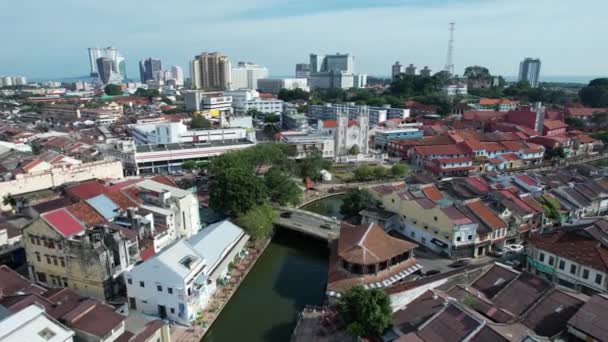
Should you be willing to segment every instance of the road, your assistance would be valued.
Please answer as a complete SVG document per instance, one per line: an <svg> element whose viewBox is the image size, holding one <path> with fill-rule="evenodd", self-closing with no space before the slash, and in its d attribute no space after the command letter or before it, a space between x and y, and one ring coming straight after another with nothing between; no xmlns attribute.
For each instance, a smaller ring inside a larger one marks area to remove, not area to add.
<svg viewBox="0 0 608 342"><path fill-rule="evenodd" d="M340 224L338 220L302 210L297 209L281 208L278 219L275 222L277 225L320 238L328 240L336 238L339 234Z"/></svg>

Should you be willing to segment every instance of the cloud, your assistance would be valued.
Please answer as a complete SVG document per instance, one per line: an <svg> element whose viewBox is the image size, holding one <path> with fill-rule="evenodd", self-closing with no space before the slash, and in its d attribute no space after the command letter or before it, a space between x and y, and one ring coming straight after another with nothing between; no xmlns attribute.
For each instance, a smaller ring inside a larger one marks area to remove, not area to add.
<svg viewBox="0 0 608 342"><path fill-rule="evenodd" d="M274 75L292 75L295 63L306 61L309 53L351 52L355 57L357 71L375 75L388 75L395 60L440 69L445 62L449 22L456 22L454 61L457 71L462 72L466 66L476 64L485 65L495 74L512 75L516 73L519 61L525 57L539 57L543 60L542 75L593 75L604 72L607 47L602 42L608 31L608 25L602 25L608 4L605 0L509 0L374 0L235 0L213 1L206 0L156 1L129 1L107 0L103 2L72 0L39 1L21 0L0 3L0 29L11 34L2 37L11 53L0 54L0 73L19 73L39 77L81 75L87 73L86 47L115 45L126 55L130 73L135 76L137 60L150 56L161 57L165 64L179 64L187 70L188 59L202 51L222 51L234 61L247 60L268 66Z"/></svg>

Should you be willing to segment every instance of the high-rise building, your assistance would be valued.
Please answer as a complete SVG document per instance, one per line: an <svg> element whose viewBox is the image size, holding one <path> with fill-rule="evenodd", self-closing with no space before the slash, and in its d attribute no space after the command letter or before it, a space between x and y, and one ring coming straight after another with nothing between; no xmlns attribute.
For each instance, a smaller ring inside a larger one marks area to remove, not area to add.
<svg viewBox="0 0 608 342"><path fill-rule="evenodd" d="M416 70L417 68L413 64L409 64L409 66L405 68L405 74L410 75L414 75L416 74Z"/></svg>
<svg viewBox="0 0 608 342"><path fill-rule="evenodd" d="M111 60L113 64L112 68L114 72L119 74L114 77L116 80L119 76L121 81L127 77L125 59L120 53L117 48L111 47L105 48L88 48L90 67L90 77L99 77L98 62L97 62L99 58L106 58Z"/></svg>
<svg viewBox="0 0 608 342"><path fill-rule="evenodd" d="M527 81L531 87L537 87L539 82L539 77L540 73L541 63L540 59L525 58L520 64L518 81Z"/></svg>
<svg viewBox="0 0 608 342"><path fill-rule="evenodd" d="M105 57L101 57L97 59L97 70L98 76L103 84L105 84L110 83L111 77L112 79L113 69L113 61L109 58Z"/></svg>
<svg viewBox="0 0 608 342"><path fill-rule="evenodd" d="M148 58L139 62L140 76L141 82L145 83L150 80L154 80L157 81L161 79L164 75L162 69L162 62L160 59Z"/></svg>
<svg viewBox="0 0 608 342"><path fill-rule="evenodd" d="M398 61L392 65L391 74L391 75L393 79L398 75L404 72L404 66Z"/></svg>
<svg viewBox="0 0 608 342"><path fill-rule="evenodd" d="M310 75L310 64L304 63L298 63L297 65L296 63L296 68L295 72L296 78L308 78Z"/></svg>
<svg viewBox="0 0 608 342"><path fill-rule="evenodd" d="M431 77L431 69L428 68L428 66L425 66L424 68L420 70L420 76L427 77Z"/></svg>
<svg viewBox="0 0 608 342"><path fill-rule="evenodd" d="M172 66L171 69L171 73L172 77L175 81L177 85L183 85L184 81L184 77L183 70L180 66Z"/></svg>
<svg viewBox="0 0 608 342"><path fill-rule="evenodd" d="M231 81L231 89L244 89L257 90L257 84L258 79L268 78L269 72L267 68L258 65L253 63L247 62L239 62L236 68L232 68Z"/></svg>
<svg viewBox="0 0 608 342"><path fill-rule="evenodd" d="M192 86L194 89L215 90L226 90L231 88L231 64L229 58L216 52L212 53L203 52L191 61L190 70Z"/></svg>
<svg viewBox="0 0 608 342"><path fill-rule="evenodd" d="M310 54L310 87L312 90L319 89L324 89L339 88L344 89L365 87L366 83L366 79L365 75L358 75L354 73L354 57L348 54L322 55Z"/></svg>

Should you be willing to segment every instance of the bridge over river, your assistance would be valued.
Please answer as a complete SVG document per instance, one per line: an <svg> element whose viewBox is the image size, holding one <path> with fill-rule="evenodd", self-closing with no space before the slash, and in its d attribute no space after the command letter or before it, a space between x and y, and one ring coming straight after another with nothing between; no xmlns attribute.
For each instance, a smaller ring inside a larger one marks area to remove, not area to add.
<svg viewBox="0 0 608 342"><path fill-rule="evenodd" d="M275 225L280 227L289 229L320 239L328 241L328 242L339 237L341 221L335 218L332 218L314 213L306 210L283 207L281 207L279 211L279 215L275 222Z"/></svg>

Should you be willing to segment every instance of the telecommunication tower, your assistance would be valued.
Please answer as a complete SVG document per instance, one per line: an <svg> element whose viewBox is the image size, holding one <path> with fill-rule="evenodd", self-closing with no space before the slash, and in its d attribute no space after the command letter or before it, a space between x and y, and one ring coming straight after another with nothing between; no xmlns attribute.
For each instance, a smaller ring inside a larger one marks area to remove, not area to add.
<svg viewBox="0 0 608 342"><path fill-rule="evenodd" d="M453 53L454 43L454 39L455 23L453 22L449 24L450 39L449 37L447 55L446 62L444 70L448 72L450 75L454 75Z"/></svg>

